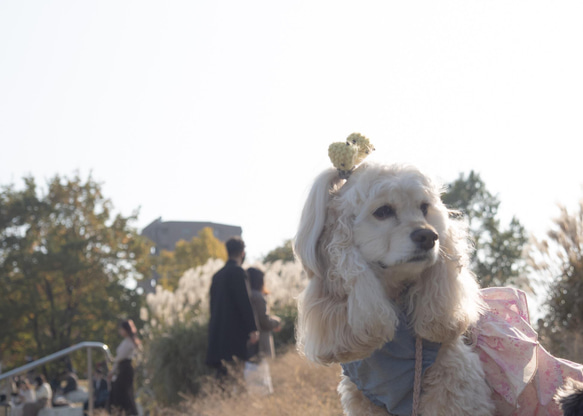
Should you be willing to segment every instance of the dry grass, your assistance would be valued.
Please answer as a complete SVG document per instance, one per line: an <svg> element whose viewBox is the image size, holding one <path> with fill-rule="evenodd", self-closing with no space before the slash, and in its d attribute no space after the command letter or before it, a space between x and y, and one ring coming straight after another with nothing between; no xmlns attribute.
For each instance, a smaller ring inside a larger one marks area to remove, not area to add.
<svg viewBox="0 0 583 416"><path fill-rule="evenodd" d="M315 366L291 351L277 358L271 365L271 372L275 393L266 397L256 397L245 394L227 397L217 392L209 383L206 387L207 394L193 398L189 398L177 408L171 409L165 409L157 414L163 416L174 416L181 415L204 416L234 415L243 416L269 416L273 415L284 416L341 416L342 412L336 389L339 380L340 368L336 366L327 367Z"/></svg>

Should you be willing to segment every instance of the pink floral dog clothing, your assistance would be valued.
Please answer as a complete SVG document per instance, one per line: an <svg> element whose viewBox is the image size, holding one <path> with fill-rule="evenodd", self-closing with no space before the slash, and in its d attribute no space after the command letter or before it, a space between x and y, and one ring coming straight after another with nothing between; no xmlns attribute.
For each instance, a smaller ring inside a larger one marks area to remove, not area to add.
<svg viewBox="0 0 583 416"><path fill-rule="evenodd" d="M493 396L499 416L561 416L562 413L552 397L568 378L583 381L583 366L563 359L552 357L538 342L538 335L530 325L526 294L522 291L511 288L489 288L481 291L482 297L489 308L472 331L472 344L480 356L487 380L493 391Z"/></svg>

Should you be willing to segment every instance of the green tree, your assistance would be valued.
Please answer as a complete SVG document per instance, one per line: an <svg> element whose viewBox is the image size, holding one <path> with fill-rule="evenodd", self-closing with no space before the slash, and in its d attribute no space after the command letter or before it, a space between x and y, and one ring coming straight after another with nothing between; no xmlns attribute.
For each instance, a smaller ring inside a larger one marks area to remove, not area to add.
<svg viewBox="0 0 583 416"><path fill-rule="evenodd" d="M223 242L217 239L214 235L213 229L209 227L205 227L190 241L181 240L176 243L174 251L162 250L157 260L156 272L160 275L159 283L167 290L174 291L177 287L180 278L188 269L203 265L211 258L226 260L227 256L226 248Z"/></svg>
<svg viewBox="0 0 583 416"><path fill-rule="evenodd" d="M136 214L126 217L112 214L112 203L102 195L101 186L90 177L85 181L77 175L72 178L56 176L48 181L46 192L39 190L33 178L24 178L24 188L19 190L13 185L2 187L0 193L0 313L2 320L0 327L0 349L3 359L14 364L22 363L25 355L40 357L85 340L97 340L110 343L119 341L116 328L119 317L129 317L139 322L140 296L124 284L130 279L138 279L148 270L149 246L130 225L136 218Z"/></svg>
<svg viewBox="0 0 583 416"><path fill-rule="evenodd" d="M290 239L284 241L283 245L276 248L270 251L264 258L264 263L272 263L278 260L282 260L284 262L294 262L295 260L292 244L292 240Z"/></svg>
<svg viewBox="0 0 583 416"><path fill-rule="evenodd" d="M470 232L476 249L472 258L472 269L476 274L482 287L499 286L510 283L525 286L527 282L524 277L525 265L523 258L523 250L528 239L524 228L517 218L513 217L507 227L502 226L498 217L498 211L500 202L497 196L491 194L478 173L471 171L466 177L463 173L447 187L447 191L443 196L444 203L449 207L463 213L469 222Z"/></svg>
<svg viewBox="0 0 583 416"><path fill-rule="evenodd" d="M546 315L544 319L539 321L539 327L540 335L553 353L572 360L583 361L583 305L581 301L583 297L583 199L579 204L577 212L570 214L565 206L560 206L560 214L553 222L553 226L544 239L534 241L529 252L529 263L536 273L543 281L548 291L548 296L545 305Z"/></svg>

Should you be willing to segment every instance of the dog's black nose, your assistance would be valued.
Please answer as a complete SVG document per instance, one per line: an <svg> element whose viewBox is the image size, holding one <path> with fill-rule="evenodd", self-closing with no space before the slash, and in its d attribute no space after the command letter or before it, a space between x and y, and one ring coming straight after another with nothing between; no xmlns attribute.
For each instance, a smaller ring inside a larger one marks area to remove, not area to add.
<svg viewBox="0 0 583 416"><path fill-rule="evenodd" d="M435 242L438 238L438 234L429 229L417 229L411 233L410 237L412 241L416 243L418 247L424 250L429 250L435 246Z"/></svg>

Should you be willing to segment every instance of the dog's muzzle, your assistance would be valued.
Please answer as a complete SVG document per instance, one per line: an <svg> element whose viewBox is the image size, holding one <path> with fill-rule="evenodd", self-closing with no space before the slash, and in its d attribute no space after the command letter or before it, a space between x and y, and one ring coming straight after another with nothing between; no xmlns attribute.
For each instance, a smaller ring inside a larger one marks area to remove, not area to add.
<svg viewBox="0 0 583 416"><path fill-rule="evenodd" d="M431 250L435 245L435 243L438 239L438 234L434 231L430 229L426 228L422 228L414 231L410 234L410 238L416 245L419 249L427 251Z"/></svg>

